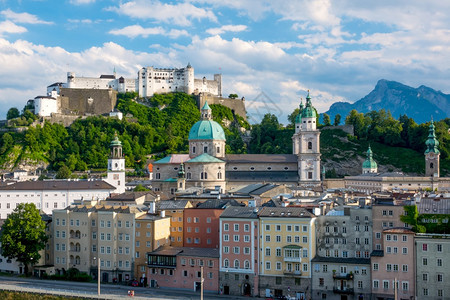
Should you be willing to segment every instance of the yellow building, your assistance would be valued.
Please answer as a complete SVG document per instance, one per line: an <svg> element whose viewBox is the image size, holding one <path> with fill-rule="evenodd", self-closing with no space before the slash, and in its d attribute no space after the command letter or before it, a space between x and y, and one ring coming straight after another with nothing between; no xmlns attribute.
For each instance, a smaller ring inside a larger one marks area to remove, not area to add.
<svg viewBox="0 0 450 300"><path fill-rule="evenodd" d="M166 200L164 201L158 201L157 203L158 211L165 211L166 216L170 216L170 241L171 241L170 245L176 247L183 247L183 225L184 209L188 208L192 208L193 206L190 201L186 200Z"/></svg>
<svg viewBox="0 0 450 300"><path fill-rule="evenodd" d="M259 293L261 297L268 297L272 295L276 297L289 295L298 299L310 299L311 271L311 260L315 255L315 216L303 208L277 207L265 207L259 212L260 224L260 276Z"/></svg>
<svg viewBox="0 0 450 300"><path fill-rule="evenodd" d="M170 217L166 217L163 211L159 214L148 213L140 216L136 219L135 246L135 270L134 275L136 279L139 279L139 283L143 284L147 284L146 278L145 278L147 262L147 253L155 250L159 247L163 245L169 244L170 232Z"/></svg>

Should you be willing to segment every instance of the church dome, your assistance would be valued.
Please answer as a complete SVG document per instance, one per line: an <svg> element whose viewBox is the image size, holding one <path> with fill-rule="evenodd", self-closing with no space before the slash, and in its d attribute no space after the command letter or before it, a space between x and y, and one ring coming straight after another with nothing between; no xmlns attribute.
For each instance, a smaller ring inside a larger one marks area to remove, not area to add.
<svg viewBox="0 0 450 300"><path fill-rule="evenodd" d="M309 94L309 90L308 89L308 94L306 98L306 103L305 107L301 112L301 118L316 118L317 116L316 111L312 105L311 103L311 99Z"/></svg>
<svg viewBox="0 0 450 300"><path fill-rule="evenodd" d="M363 163L362 168L367 169L376 169L377 167L377 163L373 160L372 156L373 154L371 149L369 145L369 147L367 153L367 158Z"/></svg>
<svg viewBox="0 0 450 300"><path fill-rule="evenodd" d="M220 124L212 120L200 120L193 125L189 133L188 140L226 140L224 131Z"/></svg>

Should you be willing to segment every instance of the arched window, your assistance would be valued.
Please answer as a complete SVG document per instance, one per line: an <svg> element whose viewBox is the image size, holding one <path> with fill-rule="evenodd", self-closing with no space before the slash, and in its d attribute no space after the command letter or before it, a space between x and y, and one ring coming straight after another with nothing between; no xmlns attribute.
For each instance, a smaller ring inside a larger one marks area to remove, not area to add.
<svg viewBox="0 0 450 300"><path fill-rule="evenodd" d="M234 268L239 269L240 267L240 263L238 259L235 259L234 262Z"/></svg>
<svg viewBox="0 0 450 300"><path fill-rule="evenodd" d="M312 142L308 142L308 149L311 150L312 148Z"/></svg>
<svg viewBox="0 0 450 300"><path fill-rule="evenodd" d="M220 148L218 145L216 150L217 154L220 154Z"/></svg>
<svg viewBox="0 0 450 300"><path fill-rule="evenodd" d="M186 174L186 179L191 179L191 175L192 176L190 172L189 172L187 173Z"/></svg>
<svg viewBox="0 0 450 300"><path fill-rule="evenodd" d="M219 172L217 174L217 179L222 179L222 174L223 173Z"/></svg>
<svg viewBox="0 0 450 300"><path fill-rule="evenodd" d="M433 169L434 168L434 164L432 163L430 163L430 168Z"/></svg>
<svg viewBox="0 0 450 300"><path fill-rule="evenodd" d="M202 152L207 153L208 151L208 147L206 146L204 146L204 151Z"/></svg>
<svg viewBox="0 0 450 300"><path fill-rule="evenodd" d="M207 179L207 173L205 172L201 172L201 174L200 175L202 180L205 179Z"/></svg>
<svg viewBox="0 0 450 300"><path fill-rule="evenodd" d="M230 260L226 259L224 261L224 267L227 268L229 267L229 261Z"/></svg>
<svg viewBox="0 0 450 300"><path fill-rule="evenodd" d="M244 263L244 268L246 269L250 269L250 262L247 260L245 260Z"/></svg>
<svg viewBox="0 0 450 300"><path fill-rule="evenodd" d="M192 152L195 153L196 153L196 147L194 145L192 148Z"/></svg>

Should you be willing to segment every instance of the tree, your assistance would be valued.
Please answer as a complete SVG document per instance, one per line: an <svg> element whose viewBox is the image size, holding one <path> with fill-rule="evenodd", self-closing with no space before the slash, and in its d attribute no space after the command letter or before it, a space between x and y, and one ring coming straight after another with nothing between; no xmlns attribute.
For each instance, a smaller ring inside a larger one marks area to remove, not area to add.
<svg viewBox="0 0 450 300"><path fill-rule="evenodd" d="M62 165L59 169L56 175L56 178L59 179L66 179L70 177L72 173L70 169L66 165Z"/></svg>
<svg viewBox="0 0 450 300"><path fill-rule="evenodd" d="M336 114L334 120L334 126L338 126L340 124L341 120L341 116L340 114Z"/></svg>
<svg viewBox="0 0 450 300"><path fill-rule="evenodd" d="M323 116L324 127L325 126L331 126L331 122L330 117L328 114L324 113Z"/></svg>
<svg viewBox="0 0 450 300"><path fill-rule="evenodd" d="M7 218L2 226L2 233L0 237L0 241L2 246L2 255L10 259L15 259L19 262L23 263L25 267L25 274L28 274L28 265L33 262L38 262L41 256L38 252L44 248L48 238L45 233L46 225L40 216L39 211L33 203L20 203Z"/></svg>
<svg viewBox="0 0 450 300"><path fill-rule="evenodd" d="M229 94L228 98L233 99L234 99L238 98L238 94L232 93L234 94Z"/></svg>
<svg viewBox="0 0 450 300"><path fill-rule="evenodd" d="M148 191L150 190L146 188L141 184L139 184L134 188L134 192L147 191Z"/></svg>
<svg viewBox="0 0 450 300"><path fill-rule="evenodd" d="M13 107L9 109L7 113L7 120L14 119L14 118L18 118L20 116L20 112L19 111L16 107Z"/></svg>

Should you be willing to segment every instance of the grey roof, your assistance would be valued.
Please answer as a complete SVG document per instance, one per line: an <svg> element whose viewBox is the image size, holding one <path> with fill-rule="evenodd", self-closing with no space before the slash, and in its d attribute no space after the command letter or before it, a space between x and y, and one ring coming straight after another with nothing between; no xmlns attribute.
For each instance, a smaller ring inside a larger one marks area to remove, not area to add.
<svg viewBox="0 0 450 300"><path fill-rule="evenodd" d="M324 257L316 256L310 261L315 262L322 262L333 263L352 264L365 264L370 265L370 258L342 258L328 257Z"/></svg>
<svg viewBox="0 0 450 300"><path fill-rule="evenodd" d="M285 181L298 182L298 174L297 170L293 171L226 171L226 177L228 181L255 181L262 182L266 181L271 182L287 182Z"/></svg>
<svg viewBox="0 0 450 300"><path fill-rule="evenodd" d="M258 213L259 217L276 217L297 218L310 218L315 217L315 215L307 211L306 209L297 207L265 207Z"/></svg>
<svg viewBox="0 0 450 300"><path fill-rule="evenodd" d="M450 214L450 198L436 197L434 198L423 198L421 199L419 205L418 203L418 208L419 214Z"/></svg>
<svg viewBox="0 0 450 300"><path fill-rule="evenodd" d="M242 204L233 199L209 199L204 202L199 204L196 208L203 209L224 209L229 206L241 206Z"/></svg>
<svg viewBox="0 0 450 300"><path fill-rule="evenodd" d="M106 201L134 201L137 199L147 195L154 197L156 197L156 194L152 191L143 191L141 192L127 192L120 194L111 196L106 199Z"/></svg>
<svg viewBox="0 0 450 300"><path fill-rule="evenodd" d="M265 162L276 163L297 163L298 159L297 155L291 154L226 154L225 160L229 163L261 163Z"/></svg>
<svg viewBox="0 0 450 300"><path fill-rule="evenodd" d="M135 213L142 212L142 211L139 207L135 206L121 206L101 205L97 205L93 206L89 205L72 205L63 210L66 210L74 212L81 212L85 213L90 212L97 212L102 211L106 212L127 213Z"/></svg>
<svg viewBox="0 0 450 300"><path fill-rule="evenodd" d="M225 209L221 215L220 218L246 218L251 219L251 218L255 219L258 218L258 212L261 208L252 207L248 207L230 206Z"/></svg>
<svg viewBox="0 0 450 300"><path fill-rule="evenodd" d="M162 201L158 201L157 200L156 205L159 210L167 210L182 209L186 208L186 206L189 201L190 200L164 200Z"/></svg>
<svg viewBox="0 0 450 300"><path fill-rule="evenodd" d="M162 219L171 218L169 217L161 217L161 215L159 214L155 214L147 213L142 215L135 219L138 220L151 220L153 221Z"/></svg>
<svg viewBox="0 0 450 300"><path fill-rule="evenodd" d="M273 188L278 187L278 185L270 184L258 183L254 183L256 184L251 184L244 187L240 189L235 191L234 193L241 193L246 194L259 195Z"/></svg>
<svg viewBox="0 0 450 300"><path fill-rule="evenodd" d="M154 251L149 253L149 255L156 255L179 256L183 256L202 257L219 258L219 249L215 248L203 248L183 247L162 246Z"/></svg>
<svg viewBox="0 0 450 300"><path fill-rule="evenodd" d="M110 184L102 180L78 180L74 181L70 180L46 180L42 181L24 181L4 186L0 186L0 190L73 190L104 189L115 190L116 188Z"/></svg>

